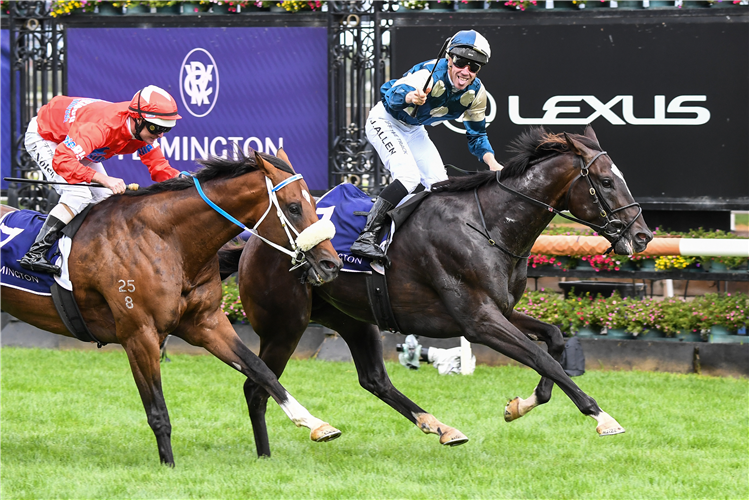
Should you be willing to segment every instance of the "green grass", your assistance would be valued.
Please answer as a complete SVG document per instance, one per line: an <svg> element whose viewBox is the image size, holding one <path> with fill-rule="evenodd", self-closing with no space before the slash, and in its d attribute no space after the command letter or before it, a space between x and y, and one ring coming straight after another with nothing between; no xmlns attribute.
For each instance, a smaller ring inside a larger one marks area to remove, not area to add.
<svg viewBox="0 0 749 500"><path fill-rule="evenodd" d="M513 498L641 498L646 499L747 498L749 469L749 381L690 375L631 372L590 372L574 380L627 429L626 434L603 438L597 436L593 419L582 416L558 388L550 402L514 423L503 422L503 405L511 396L529 396L539 377L528 368L479 366L473 376L442 377L429 365L414 373L392 363L386 366L397 387L442 421L461 430L472 440L457 448L442 447L434 435L424 435L408 421L359 387L353 364L310 360L291 362L281 382L314 414L343 430L343 437L330 443L311 443L306 430L295 428L275 403L269 402L268 419L273 458L257 460L239 374L210 356L171 355L172 362L162 365L164 388L170 412L176 469L160 466L155 443L123 353L2 348L2 374L1 497L10 498L363 498Z"/></svg>

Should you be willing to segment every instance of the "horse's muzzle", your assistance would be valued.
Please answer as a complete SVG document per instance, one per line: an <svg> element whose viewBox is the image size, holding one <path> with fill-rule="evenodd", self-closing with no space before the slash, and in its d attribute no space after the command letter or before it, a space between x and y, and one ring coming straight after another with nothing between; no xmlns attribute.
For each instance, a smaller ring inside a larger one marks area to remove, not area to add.
<svg viewBox="0 0 749 500"><path fill-rule="evenodd" d="M329 259L322 259L317 262L317 266L313 265L308 258L302 266L301 282L305 284L309 284L313 286L320 286L333 280L337 277L342 265L339 259L337 262Z"/></svg>

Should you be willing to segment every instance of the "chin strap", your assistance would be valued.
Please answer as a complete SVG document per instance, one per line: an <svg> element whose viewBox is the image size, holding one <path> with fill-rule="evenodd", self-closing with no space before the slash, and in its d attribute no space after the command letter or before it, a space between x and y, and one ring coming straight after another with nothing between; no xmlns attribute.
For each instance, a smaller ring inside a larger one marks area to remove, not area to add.
<svg viewBox="0 0 749 500"><path fill-rule="evenodd" d="M142 141L144 141L141 136L141 133L144 128L146 123L144 119L141 119L140 124L136 119L135 124L135 132L134 136L137 140Z"/></svg>

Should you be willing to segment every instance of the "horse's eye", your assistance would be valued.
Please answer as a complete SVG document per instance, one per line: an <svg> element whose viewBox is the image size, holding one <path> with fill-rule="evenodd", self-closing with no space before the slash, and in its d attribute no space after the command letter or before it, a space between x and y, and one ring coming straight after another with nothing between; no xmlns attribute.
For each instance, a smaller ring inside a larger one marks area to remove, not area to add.
<svg viewBox="0 0 749 500"><path fill-rule="evenodd" d="M290 214L295 215L297 216L302 214L302 210L300 204L296 203L293 203L289 205L288 209Z"/></svg>
<svg viewBox="0 0 749 500"><path fill-rule="evenodd" d="M607 179L602 179L601 183L603 187L608 188L612 188L613 186L613 182L610 180L612 179L605 178Z"/></svg>

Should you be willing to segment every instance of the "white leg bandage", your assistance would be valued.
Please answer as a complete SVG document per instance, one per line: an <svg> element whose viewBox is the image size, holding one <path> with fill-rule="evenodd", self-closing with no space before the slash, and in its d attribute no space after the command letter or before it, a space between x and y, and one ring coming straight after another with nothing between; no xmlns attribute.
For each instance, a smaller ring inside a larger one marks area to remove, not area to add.
<svg viewBox="0 0 749 500"><path fill-rule="evenodd" d="M280 405L282 410L283 410L291 421L297 426L301 426L306 427L312 430L317 428L324 424L325 422L311 415L309 411L299 403L288 392L286 393L287 401Z"/></svg>

